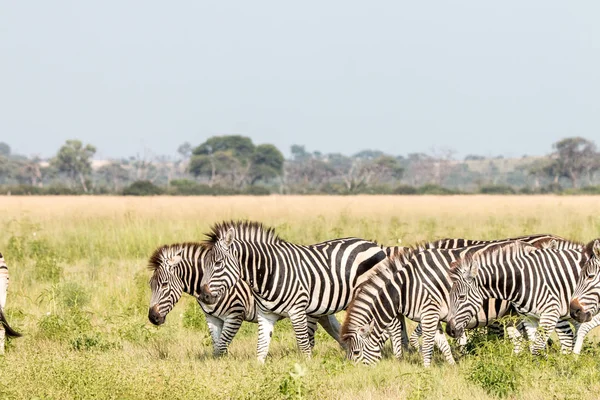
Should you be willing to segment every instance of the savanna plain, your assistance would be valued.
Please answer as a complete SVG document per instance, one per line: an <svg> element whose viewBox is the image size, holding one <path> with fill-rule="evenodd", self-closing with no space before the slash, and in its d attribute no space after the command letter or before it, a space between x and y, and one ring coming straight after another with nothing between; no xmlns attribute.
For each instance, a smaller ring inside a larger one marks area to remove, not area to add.
<svg viewBox="0 0 600 400"><path fill-rule="evenodd" d="M533 233L550 233L585 242L600 236L599 197L569 196L366 196L168 197L0 197L0 248L10 269L10 282L6 311L9 323L24 336L7 342L6 354L0 357L0 398L15 399L146 399L237 398L452 399L595 399L600 398L600 330L590 333L581 356L560 355L556 339L545 357L533 357L526 353L514 356L510 343L475 333L456 366L446 365L438 353L432 369L423 369L418 353L407 353L401 362L389 355L375 367L349 364L339 346L320 328L312 358L306 360L298 353L291 325L286 321L277 322L267 363L259 366L255 357L257 325L245 322L225 357L214 359L209 335L203 315L194 298L184 294L161 328L151 325L146 318L150 297L148 259L155 248L162 244L201 240L214 222L231 219L252 219L274 227L282 238L305 245L338 237L357 236L388 245L409 245L420 241L448 237L495 239Z"/></svg>

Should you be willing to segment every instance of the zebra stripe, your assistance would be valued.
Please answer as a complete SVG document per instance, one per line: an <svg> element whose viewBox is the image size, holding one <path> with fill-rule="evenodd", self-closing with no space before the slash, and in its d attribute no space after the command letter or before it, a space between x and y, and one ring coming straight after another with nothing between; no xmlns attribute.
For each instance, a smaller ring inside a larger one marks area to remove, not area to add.
<svg viewBox="0 0 600 400"><path fill-rule="evenodd" d="M153 273L149 283L152 290L148 318L154 325L160 325L164 323L167 315L172 309L184 292L196 298L205 315L213 343L214 355L218 356L224 354L243 321L258 322L257 317L255 299L248 285L244 281L239 281L213 304L208 304L202 301L200 294L200 283L203 277L206 257L209 248L200 243L180 243L158 247L150 258L149 265ZM322 318L318 321L332 337L339 342L339 324L334 316ZM316 329L316 320L309 327L310 342L314 345L314 333Z"/></svg>
<svg viewBox="0 0 600 400"><path fill-rule="evenodd" d="M452 287L447 332L453 336L460 335L466 324L480 304L483 298L494 297L511 301L520 314L529 316L533 323L529 329L534 334L535 340L531 347L532 353L536 354L545 348L547 338L554 330L559 319L569 319L569 301L573 294L576 282L583 265L589 260L582 247L573 250L538 249L519 242L510 244L496 246L476 256L468 256L460 260L451 270ZM541 333L535 335L537 324L541 327ZM591 321L587 324L594 324L598 322Z"/></svg>
<svg viewBox="0 0 600 400"><path fill-rule="evenodd" d="M5 315L4 310L6 305L6 301L9 282L9 276L8 267L2 254L0 252L0 354L5 354L5 336L14 337L19 337L22 335L10 327Z"/></svg>
<svg viewBox="0 0 600 400"><path fill-rule="evenodd" d="M445 320L448 310L448 296L451 284L448 272L452 262L466 255L481 252L502 242L495 242L458 249L437 249L417 250L412 254L392 258L375 271L368 283L363 286L349 307L342 328L342 340L346 343L347 355L352 360L370 364L380 360L383 331L399 313L421 323L423 334L423 358L425 366L429 366L434 341L445 341L445 337L437 335L439 322ZM469 327L487 326L492 321L514 311L506 301L488 299L486 305L472 321ZM526 238L537 246L566 246L559 241L564 239L548 235L534 235ZM449 363L454 363L451 353L447 351L446 358ZM517 336L517 332L513 328L509 333L513 336ZM503 243L509 242L513 239L506 239Z"/></svg>

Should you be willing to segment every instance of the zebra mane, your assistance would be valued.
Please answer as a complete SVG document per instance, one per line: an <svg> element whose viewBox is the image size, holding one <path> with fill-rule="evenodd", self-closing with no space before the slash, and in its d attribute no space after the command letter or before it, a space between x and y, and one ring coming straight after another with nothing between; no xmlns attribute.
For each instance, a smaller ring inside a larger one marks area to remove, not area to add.
<svg viewBox="0 0 600 400"><path fill-rule="evenodd" d="M148 267L151 271L155 271L167 260L183 250L187 248L191 248L195 249L201 247L205 247L204 243L192 242L185 242L181 243L178 243L163 245L157 248L150 257L148 263Z"/></svg>
<svg viewBox="0 0 600 400"><path fill-rule="evenodd" d="M211 228L211 232L206 234L207 238L202 244L210 248L222 238L224 237L229 229L233 228L235 232L235 238L241 240L248 242L261 243L275 243L281 241L274 228L265 226L260 222L244 220L246 221L226 221L214 224Z"/></svg>
<svg viewBox="0 0 600 400"><path fill-rule="evenodd" d="M451 277L461 274L463 270L468 270L471 265L475 262L483 263L487 260L494 259L504 259L508 256L510 261L511 260L524 253L529 253L530 251L549 248L549 243L552 239L547 240L549 241L538 242L535 246L531 244L517 240L512 242L496 244L489 247L480 253L468 254L461 258L451 263L451 267L449 273Z"/></svg>

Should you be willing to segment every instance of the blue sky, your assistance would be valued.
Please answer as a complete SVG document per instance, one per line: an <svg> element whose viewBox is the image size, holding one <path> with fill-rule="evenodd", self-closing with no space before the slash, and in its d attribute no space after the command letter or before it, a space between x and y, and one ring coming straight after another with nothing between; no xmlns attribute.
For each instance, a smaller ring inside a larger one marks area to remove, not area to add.
<svg viewBox="0 0 600 400"><path fill-rule="evenodd" d="M457 156L472 154L517 156L549 153L552 143L565 136L582 136L600 142L600 2L530 1L312 1L113 1L91 2L61 1L4 2L0 16L0 140L9 143L15 152L51 156L66 139L78 138L97 146L99 158L143 154L175 154L178 145L186 141L196 145L213 135L235 133L249 136L257 143L273 143L288 155L291 144L303 144L310 150L351 154L370 147L398 155L447 148L457 150Z"/></svg>

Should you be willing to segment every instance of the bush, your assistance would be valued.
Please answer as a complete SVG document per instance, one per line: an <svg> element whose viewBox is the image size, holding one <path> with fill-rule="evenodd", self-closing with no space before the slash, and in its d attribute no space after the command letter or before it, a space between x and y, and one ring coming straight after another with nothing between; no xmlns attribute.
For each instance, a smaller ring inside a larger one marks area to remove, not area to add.
<svg viewBox="0 0 600 400"><path fill-rule="evenodd" d="M582 188L578 191L582 194L590 194L595 195L600 194L600 186L587 186Z"/></svg>
<svg viewBox="0 0 600 400"><path fill-rule="evenodd" d="M418 189L413 186L407 185L398 185L393 191L394 194L405 195L412 195L417 194L417 190Z"/></svg>
<svg viewBox="0 0 600 400"><path fill-rule="evenodd" d="M123 195L138 196L159 195L163 193L163 189L155 185L149 181L137 181L126 187L123 191Z"/></svg>
<svg viewBox="0 0 600 400"><path fill-rule="evenodd" d="M262 186L248 186L242 193L242 194L249 195L269 195L271 194L270 190Z"/></svg>
<svg viewBox="0 0 600 400"><path fill-rule="evenodd" d="M183 324L184 328L203 331L207 330L207 326L204 313L200 306L195 302L189 302L183 315Z"/></svg>
<svg viewBox="0 0 600 400"><path fill-rule="evenodd" d="M504 185L485 185L487 186L483 186L478 190L482 194L515 194L515 190L512 187Z"/></svg>
<svg viewBox="0 0 600 400"><path fill-rule="evenodd" d="M458 192L441 186L433 184L429 184L419 187L418 190L417 190L419 194L442 195L447 195L456 194L460 192Z"/></svg>

